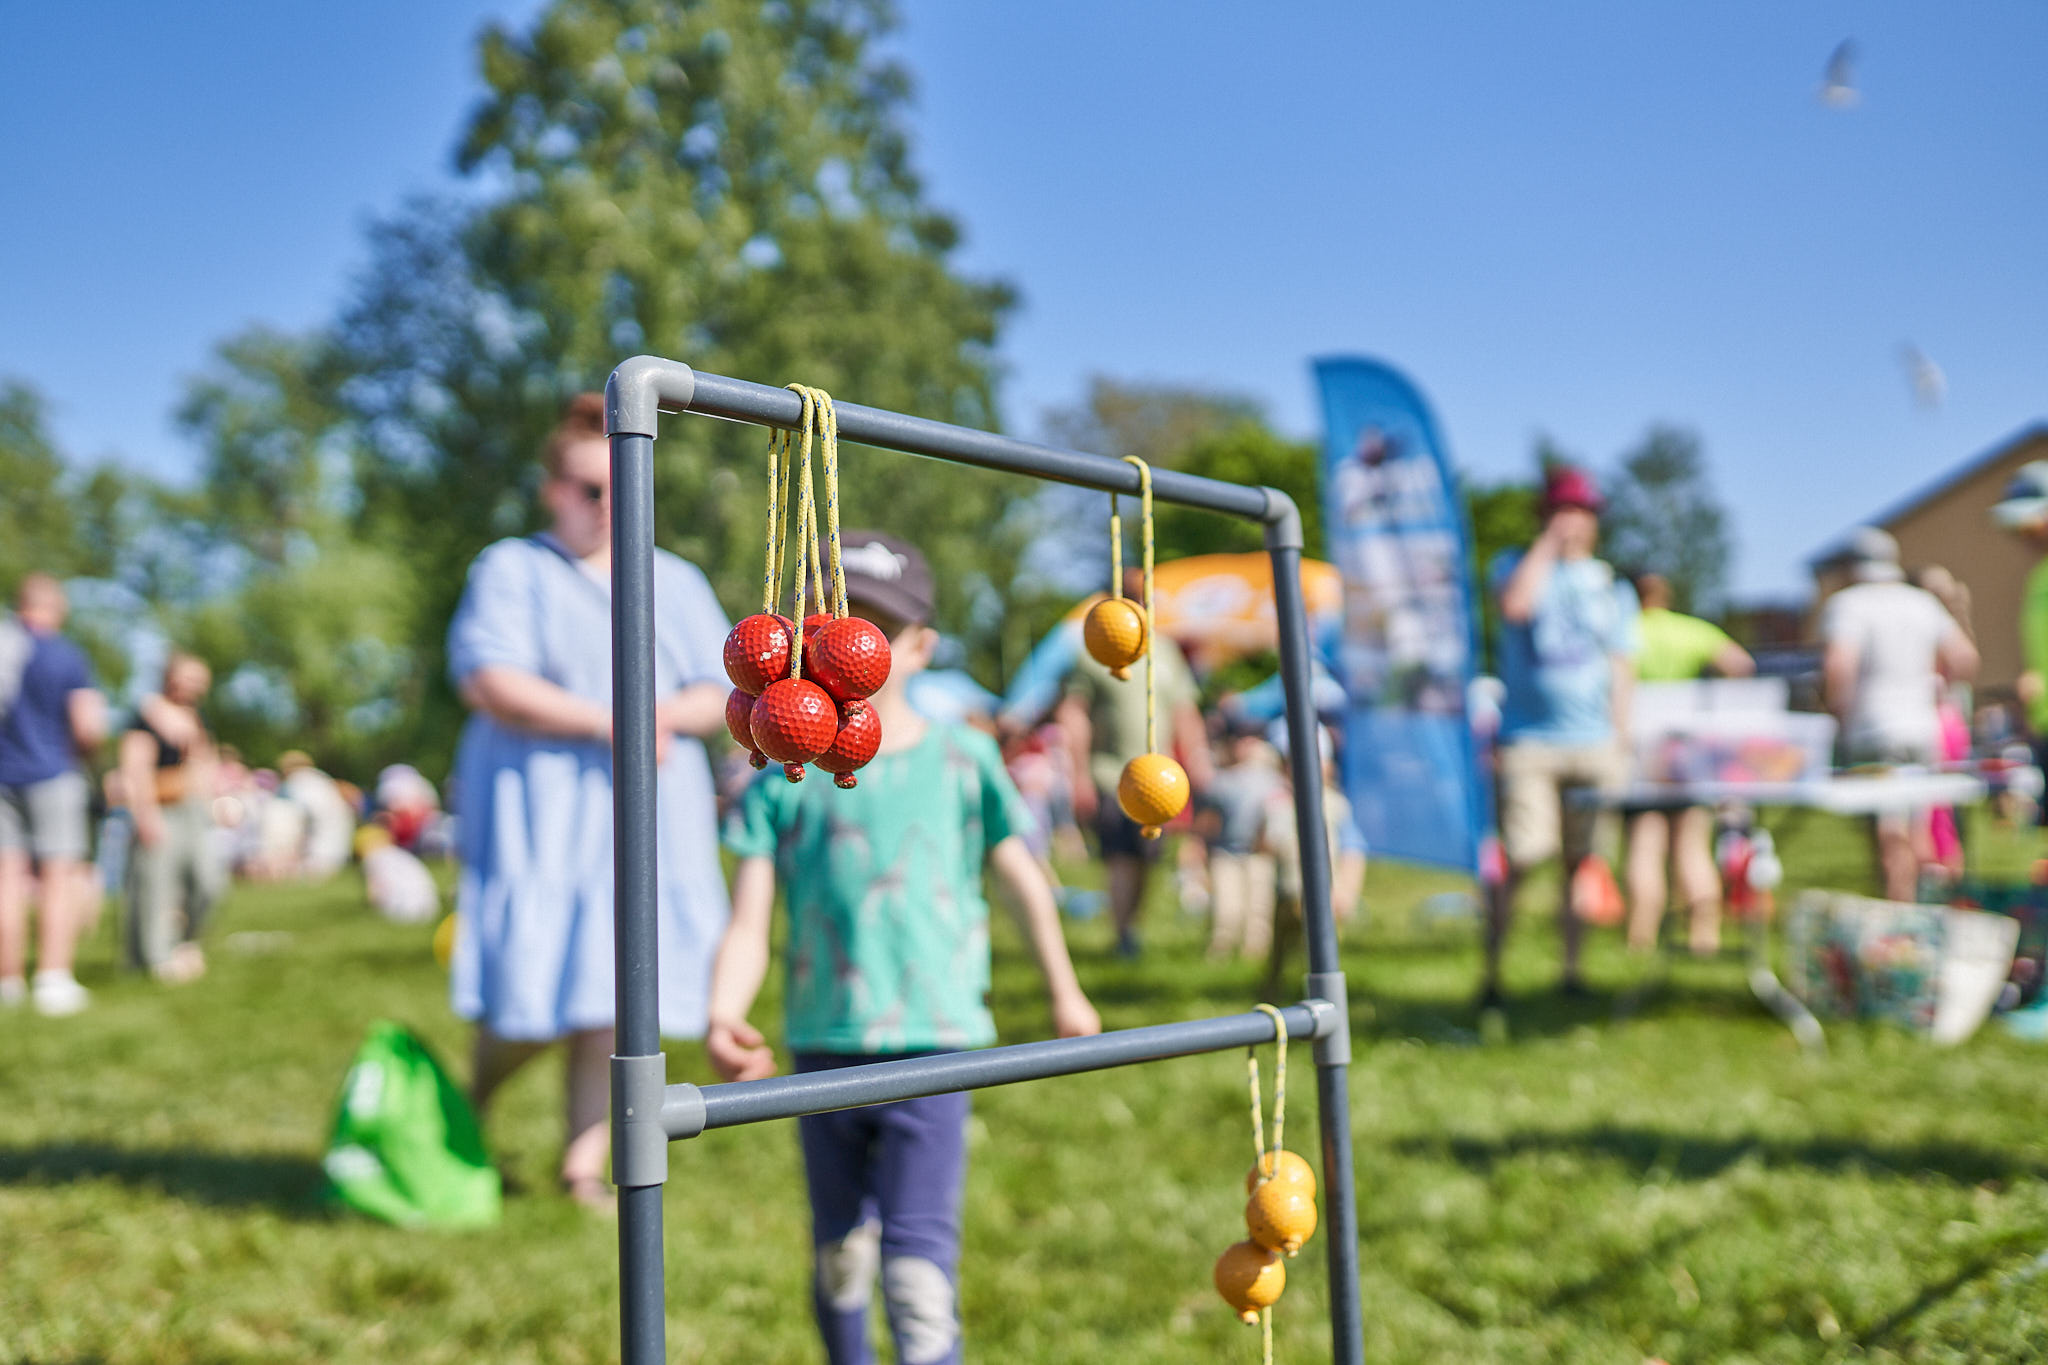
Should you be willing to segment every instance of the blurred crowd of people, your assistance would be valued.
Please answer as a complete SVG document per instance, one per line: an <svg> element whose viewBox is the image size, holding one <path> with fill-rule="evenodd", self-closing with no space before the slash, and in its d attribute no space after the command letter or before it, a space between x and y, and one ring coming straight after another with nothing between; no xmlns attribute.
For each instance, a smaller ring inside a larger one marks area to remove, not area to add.
<svg viewBox="0 0 2048 1365"><path fill-rule="evenodd" d="M117 905L122 962L171 985L197 980L207 969L202 939L210 912L231 879L323 881L362 856L373 903L395 918L424 919L438 909L439 894L421 857L447 853L452 838L433 783L407 765L387 768L371 794L325 773L301 750L282 753L271 768L252 768L234 748L215 742L201 711L213 680L207 663L184 650L169 650L156 687L137 698L115 723L85 652L63 632L69 608L62 585L49 575L31 574L20 585L13 614L0 617L0 1008L26 1004L51 1017L77 1014L91 1003L74 970L78 944Z"/></svg>

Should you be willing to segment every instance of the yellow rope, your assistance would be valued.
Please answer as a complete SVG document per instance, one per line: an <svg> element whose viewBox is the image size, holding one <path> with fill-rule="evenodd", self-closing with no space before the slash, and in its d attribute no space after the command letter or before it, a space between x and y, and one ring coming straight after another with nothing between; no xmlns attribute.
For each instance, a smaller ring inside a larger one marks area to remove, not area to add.
<svg viewBox="0 0 2048 1365"><path fill-rule="evenodd" d="M839 509L838 436L836 409L830 396L821 389L813 389L813 393L823 417L821 443L824 469L826 518L831 579L834 592L832 609L835 615L843 618L849 613L841 553Z"/></svg>
<svg viewBox="0 0 2048 1365"><path fill-rule="evenodd" d="M1110 542L1112 565L1109 594L1113 598L1120 598L1124 596L1122 584L1122 544L1120 511L1118 494L1111 492Z"/></svg>
<svg viewBox="0 0 2048 1365"><path fill-rule="evenodd" d="M773 614L779 602L787 529L794 433L777 429L771 432L768 455L767 524L763 614ZM802 422L807 441L812 417L811 404L805 399Z"/></svg>
<svg viewBox="0 0 2048 1365"><path fill-rule="evenodd" d="M1283 1148L1288 1032L1284 1015L1274 1006L1261 1002L1254 1007L1273 1018L1276 1034L1276 1053L1273 1107L1274 1117L1271 1148L1266 1147L1256 1047L1247 1048L1251 1121L1254 1135L1256 1188L1273 1178L1278 1168L1278 1155ZM1272 1308L1267 1306L1260 1311L1264 1365L1273 1365ZM1267 1162L1268 1151L1272 1154L1270 1169Z"/></svg>
<svg viewBox="0 0 2048 1365"><path fill-rule="evenodd" d="M1277 1172L1277 1153L1281 1150L1284 1136L1284 1125L1288 1031L1284 1015L1273 1005L1261 1003L1254 1008L1272 1017L1276 1031L1276 1055L1274 1093L1274 1122L1271 1148L1266 1147L1256 1047L1248 1049L1247 1062L1249 1078L1250 1108L1255 1150L1255 1170L1260 1171L1256 1185L1262 1185ZM1265 1170L1264 1161L1269 1150L1275 1154L1274 1170Z"/></svg>
<svg viewBox="0 0 2048 1365"><path fill-rule="evenodd" d="M1158 642L1154 628L1154 543L1151 476L1148 464L1139 457L1125 455L1124 460L1136 466L1141 476L1141 518L1143 550L1143 612L1146 635L1146 752L1159 753L1156 722L1156 661ZM1118 521L1113 497L1112 533L1113 557L1116 561L1117 592L1121 596L1121 562Z"/></svg>
<svg viewBox="0 0 2048 1365"><path fill-rule="evenodd" d="M802 679L807 572L815 563L816 510L812 479L812 452L815 427L815 403L811 391L803 386L793 384L788 386L799 394L803 404L803 415L797 480L800 502L798 525L799 540L794 603L795 630L792 651L792 679Z"/></svg>

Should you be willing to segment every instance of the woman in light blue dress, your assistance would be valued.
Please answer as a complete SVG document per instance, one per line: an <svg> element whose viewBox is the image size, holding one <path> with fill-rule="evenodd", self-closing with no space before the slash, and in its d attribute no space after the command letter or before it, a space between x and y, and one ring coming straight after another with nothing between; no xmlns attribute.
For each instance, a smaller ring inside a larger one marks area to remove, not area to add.
<svg viewBox="0 0 2048 1365"><path fill-rule="evenodd" d="M600 394L574 399L546 448L548 532L491 544L475 560L448 638L450 674L471 714L455 765L461 871L451 993L456 1012L478 1023L473 1097L479 1109L515 1070L551 1041L568 1040L567 1142L560 1174L578 1202L606 1205L608 1074L614 1019L609 463ZM660 1024L665 1035L695 1037L703 1032L709 964L729 912L715 841L714 788L702 737L722 728L725 692L721 647L730 625L699 569L659 550L654 567L658 751Z"/></svg>

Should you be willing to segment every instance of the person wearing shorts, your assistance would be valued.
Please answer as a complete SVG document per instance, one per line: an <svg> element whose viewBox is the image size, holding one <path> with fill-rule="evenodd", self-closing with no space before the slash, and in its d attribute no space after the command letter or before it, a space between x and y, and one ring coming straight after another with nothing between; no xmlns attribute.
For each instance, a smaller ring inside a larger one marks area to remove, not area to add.
<svg viewBox="0 0 2048 1365"><path fill-rule="evenodd" d="M1579 974L1580 925L1571 903L1572 872L1597 849L1596 835L1612 822L1580 797L1585 790L1617 791L1627 780L1627 758L1621 746L1637 648L1637 603L1633 589L1595 556L1602 500L1589 474L1560 465L1547 472L1540 508L1544 527L1528 551L1509 551L1495 560L1489 582L1500 616L1495 659L1505 690L1496 762L1500 832L1507 868L1500 881L1489 887L1480 1006L1492 1009L1500 1004L1500 963L1521 878L1531 867L1562 853L1560 925L1563 942L1563 988L1570 994L1583 990Z"/></svg>
<svg viewBox="0 0 2048 1365"><path fill-rule="evenodd" d="M1839 719L1841 756L1847 766L1931 767L1940 760L1941 726L1938 706L1943 682L1967 681L1977 672L1978 654L1968 635L1933 594L1904 581L1896 540L1878 527L1862 527L1852 534L1849 553L1854 582L1829 598L1822 612L1823 676L1827 706ZM1897 902L1917 898L1921 869L1935 861L1926 810L1887 813L1876 820L1875 849L1884 896Z"/></svg>
<svg viewBox="0 0 2048 1365"><path fill-rule="evenodd" d="M2048 779L2048 460L2030 461L2016 471L1992 513L1995 524L2018 536L2037 557L2025 581L2018 629L2024 669L2014 684L2036 765ZM2048 798L2037 805L2036 822L2048 827Z"/></svg>
<svg viewBox="0 0 2048 1365"><path fill-rule="evenodd" d="M38 1012L54 1016L76 1014L90 999L73 972L76 943L88 905L89 883L87 878L89 782L80 768L80 754L105 738L105 708L82 650L60 633L68 610L62 586L51 576L35 574L22 581L12 628L23 642L18 674L7 682L10 699L0 709L0 1006L16 1005L31 997ZM26 979L30 893L38 908L37 966L32 989Z"/></svg>
<svg viewBox="0 0 2048 1365"><path fill-rule="evenodd" d="M1143 660L1131 668L1129 679L1120 681L1084 651L1080 651L1055 717L1067 736L1077 775L1075 790L1076 815L1092 820L1108 876L1109 903L1120 956L1133 957L1139 953L1138 923L1151 865L1158 858L1159 841L1142 839L1140 827L1123 812L1115 793L1125 763L1146 749L1146 686ZM1198 707L1198 691L1185 657L1172 639L1155 632L1151 645L1157 700L1158 740L1161 750L1180 758L1196 796L1205 792L1211 777L1209 738ZM1142 579L1134 569L1126 574L1125 595L1136 600L1142 593Z"/></svg>

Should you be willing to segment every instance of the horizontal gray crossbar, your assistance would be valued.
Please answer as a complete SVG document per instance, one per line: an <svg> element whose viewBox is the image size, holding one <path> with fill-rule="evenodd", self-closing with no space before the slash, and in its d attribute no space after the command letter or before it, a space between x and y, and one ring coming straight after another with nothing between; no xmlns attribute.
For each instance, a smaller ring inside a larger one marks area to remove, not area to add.
<svg viewBox="0 0 2048 1365"><path fill-rule="evenodd" d="M834 401L838 432L848 441L1133 496L1141 490L1139 470L1122 459L1054 448L979 430L847 402ZM640 356L618 367L608 388L608 422L611 432L653 436L658 412L691 412L748 423L794 430L801 422L802 400L793 391L695 370L678 362ZM1265 523L1279 530L1282 542L1299 548L1298 512L1290 498L1275 489L1249 487L1156 468L1151 475L1157 501L1205 509Z"/></svg>
<svg viewBox="0 0 2048 1365"><path fill-rule="evenodd" d="M886 1061L817 1072L703 1087L686 1084L668 1085L662 1109L662 1125L672 1140L693 1137L704 1131L940 1094L1002 1085L1271 1042L1276 1037L1273 1019L1261 1011L1110 1032L1090 1037L1055 1040ZM1310 1040L1345 1030L1346 1022L1329 1002L1311 999L1282 1009L1290 1039Z"/></svg>

